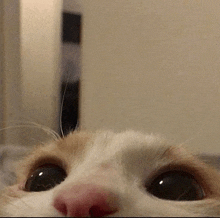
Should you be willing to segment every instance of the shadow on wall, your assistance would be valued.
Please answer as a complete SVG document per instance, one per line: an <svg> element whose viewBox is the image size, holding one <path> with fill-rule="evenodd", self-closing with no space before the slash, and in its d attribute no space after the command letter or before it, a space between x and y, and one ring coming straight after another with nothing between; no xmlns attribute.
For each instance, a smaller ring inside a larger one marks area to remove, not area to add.
<svg viewBox="0 0 220 218"><path fill-rule="evenodd" d="M63 30L62 37L63 44L62 51L62 73L61 96L61 116L62 116L60 133L63 133L64 135L68 134L71 130L75 129L78 124L78 115L79 111L78 110L79 98L80 62L80 45L81 19L81 15L67 12L63 12L63 27L62 32Z"/></svg>

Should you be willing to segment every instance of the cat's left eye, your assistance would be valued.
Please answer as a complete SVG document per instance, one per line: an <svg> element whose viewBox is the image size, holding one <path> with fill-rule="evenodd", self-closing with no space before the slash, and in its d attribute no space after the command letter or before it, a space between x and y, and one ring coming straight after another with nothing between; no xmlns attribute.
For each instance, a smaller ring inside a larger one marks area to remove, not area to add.
<svg viewBox="0 0 220 218"><path fill-rule="evenodd" d="M65 179L67 175L65 171L65 170L58 166L53 164L47 164L37 168L29 177L26 182L24 190L27 191L32 192L36 192L45 191L50 189L61 183Z"/></svg>
<svg viewBox="0 0 220 218"><path fill-rule="evenodd" d="M186 172L174 170L163 173L157 177L152 181L150 185L146 186L147 191L153 195L159 198L168 200L183 201L189 201L200 200L204 198L205 196L202 186L200 185L192 175Z"/></svg>

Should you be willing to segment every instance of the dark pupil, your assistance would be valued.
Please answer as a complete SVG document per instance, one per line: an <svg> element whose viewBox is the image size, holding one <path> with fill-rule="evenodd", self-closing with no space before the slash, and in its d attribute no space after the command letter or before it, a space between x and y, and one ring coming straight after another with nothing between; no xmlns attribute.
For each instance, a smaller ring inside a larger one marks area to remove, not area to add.
<svg viewBox="0 0 220 218"><path fill-rule="evenodd" d="M34 171L34 172L28 179L25 186L25 190L27 191L36 192L48 190L61 183L66 177L66 173L63 169L58 166L54 165L47 165L43 166Z"/></svg>
<svg viewBox="0 0 220 218"><path fill-rule="evenodd" d="M171 200L186 201L199 200L203 198L204 196L203 190L199 184L196 181L193 176L185 172L179 171L172 171L170 172L164 173L157 177L151 184L147 189L150 193L159 198L164 199Z"/></svg>

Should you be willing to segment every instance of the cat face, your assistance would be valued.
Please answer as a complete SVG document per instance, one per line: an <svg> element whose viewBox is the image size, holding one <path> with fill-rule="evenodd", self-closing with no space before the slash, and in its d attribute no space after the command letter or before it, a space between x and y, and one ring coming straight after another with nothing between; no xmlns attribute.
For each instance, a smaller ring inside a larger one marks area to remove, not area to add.
<svg viewBox="0 0 220 218"><path fill-rule="evenodd" d="M220 178L217 172L196 159L181 146L170 146L158 136L146 135L132 131L128 131L117 134L109 131L93 133L73 132L63 139L38 147L18 165L18 183L6 189L1 195L1 201L0 216L7 216L85 216L142 216L220 216Z"/></svg>

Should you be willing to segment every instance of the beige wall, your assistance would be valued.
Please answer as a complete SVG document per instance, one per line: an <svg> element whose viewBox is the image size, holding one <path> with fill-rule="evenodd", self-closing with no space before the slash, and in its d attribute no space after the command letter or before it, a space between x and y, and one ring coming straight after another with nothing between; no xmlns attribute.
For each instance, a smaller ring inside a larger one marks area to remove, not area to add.
<svg viewBox="0 0 220 218"><path fill-rule="evenodd" d="M59 89L61 73L60 72L60 68L61 60L60 62L61 34L61 23L62 1L58 0L39 0L35 1L25 0L20 0L21 4L21 14L20 18L21 22L21 59L22 81L22 93L23 113L25 116L26 121L30 121L50 128L58 132L59 118L59 106L60 98ZM26 137L26 141L32 137L33 138L40 141L44 139L45 135L43 131L29 128L29 130L24 132L23 136Z"/></svg>
<svg viewBox="0 0 220 218"><path fill-rule="evenodd" d="M3 127L3 72L4 52L4 46L3 29L3 1L0 1L0 106L1 104L0 111L0 129L4 128ZM1 129L0 134L0 143L3 143L4 139L3 138L3 132Z"/></svg>
<svg viewBox="0 0 220 218"><path fill-rule="evenodd" d="M10 125L10 129L14 125L15 121L21 120L21 105L22 107L21 98L21 73L20 68L21 64L20 49L20 12L19 8L20 6L20 2L15 0L2 0L1 3L1 10L2 14L0 19L1 19L2 30L1 33L3 40L3 45L1 48L1 59L2 63L1 74L1 89L2 93L1 112L2 119L1 128L3 128L1 132L1 143L21 143L21 128L12 128L10 132L6 130Z"/></svg>
<svg viewBox="0 0 220 218"><path fill-rule="evenodd" d="M174 139L178 143L187 142L195 151L206 152L220 152L220 72L220 44L219 40L220 32L220 0L193 1L175 0L119 0L82 0L83 10L83 59L81 101L81 128L92 130L103 128L111 128L117 130L132 129L150 132L162 133L170 139Z"/></svg>
<svg viewBox="0 0 220 218"><path fill-rule="evenodd" d="M3 109L3 126L5 128L1 143L12 144L35 144L52 138L40 128L35 127L29 122L33 122L51 129L57 131L59 123L59 107L60 59L61 31L61 23L62 1L58 0L33 0L3 0L1 11L4 15L0 17L0 23L3 30L2 32L3 38L4 49L0 49L3 54L2 63L1 77L3 92L4 105L0 105Z"/></svg>
<svg viewBox="0 0 220 218"><path fill-rule="evenodd" d="M84 0L63 0L63 10L66 11L73 13L79 14L80 12L82 15L83 10Z"/></svg>
<svg viewBox="0 0 220 218"><path fill-rule="evenodd" d="M22 102L23 110L22 115L25 115L25 120L48 127L58 132L60 120L60 95L61 71L61 48L62 43L61 39L62 23L62 10L71 11L76 13L80 12L81 8L77 1L73 0L68 1L56 0L20 0L21 4L21 14L20 18L21 26L21 57L22 85ZM32 144L47 140L46 134L41 129L31 128L25 128L22 136L24 141Z"/></svg>
<svg viewBox="0 0 220 218"><path fill-rule="evenodd" d="M144 131L161 133L179 143L186 142L196 151L209 152L220 152L219 140L220 120L220 76L219 72L220 64L219 60L220 52L219 38L220 32L219 26L220 20L220 0L203 1L157 0L77 0L64 3L64 9L83 13L83 45L82 54L83 60L81 95L81 128L92 130L103 128L111 128L116 130L132 129ZM59 62L60 24L62 1L58 0L40 0L36 1L20 0L19 10L5 17L9 20L3 23L5 36L4 47L4 71L6 90L8 97L4 98L7 103L5 118L7 126L17 119L36 122L57 130L58 126L58 104ZM6 135L6 143L17 142L16 134L22 136L22 140L27 139L35 143L41 141L41 134L32 134L29 129L20 133ZM4 0L6 6L18 4L18 0ZM10 6L6 11L14 9Z"/></svg>
<svg viewBox="0 0 220 218"><path fill-rule="evenodd" d="M0 129L4 128L3 127L3 95L3 64L4 60L3 58L4 54L4 50L3 45L4 45L3 30L3 1L0 1L0 103L1 107L0 108ZM0 143L3 143L3 134L1 130L0 133Z"/></svg>

